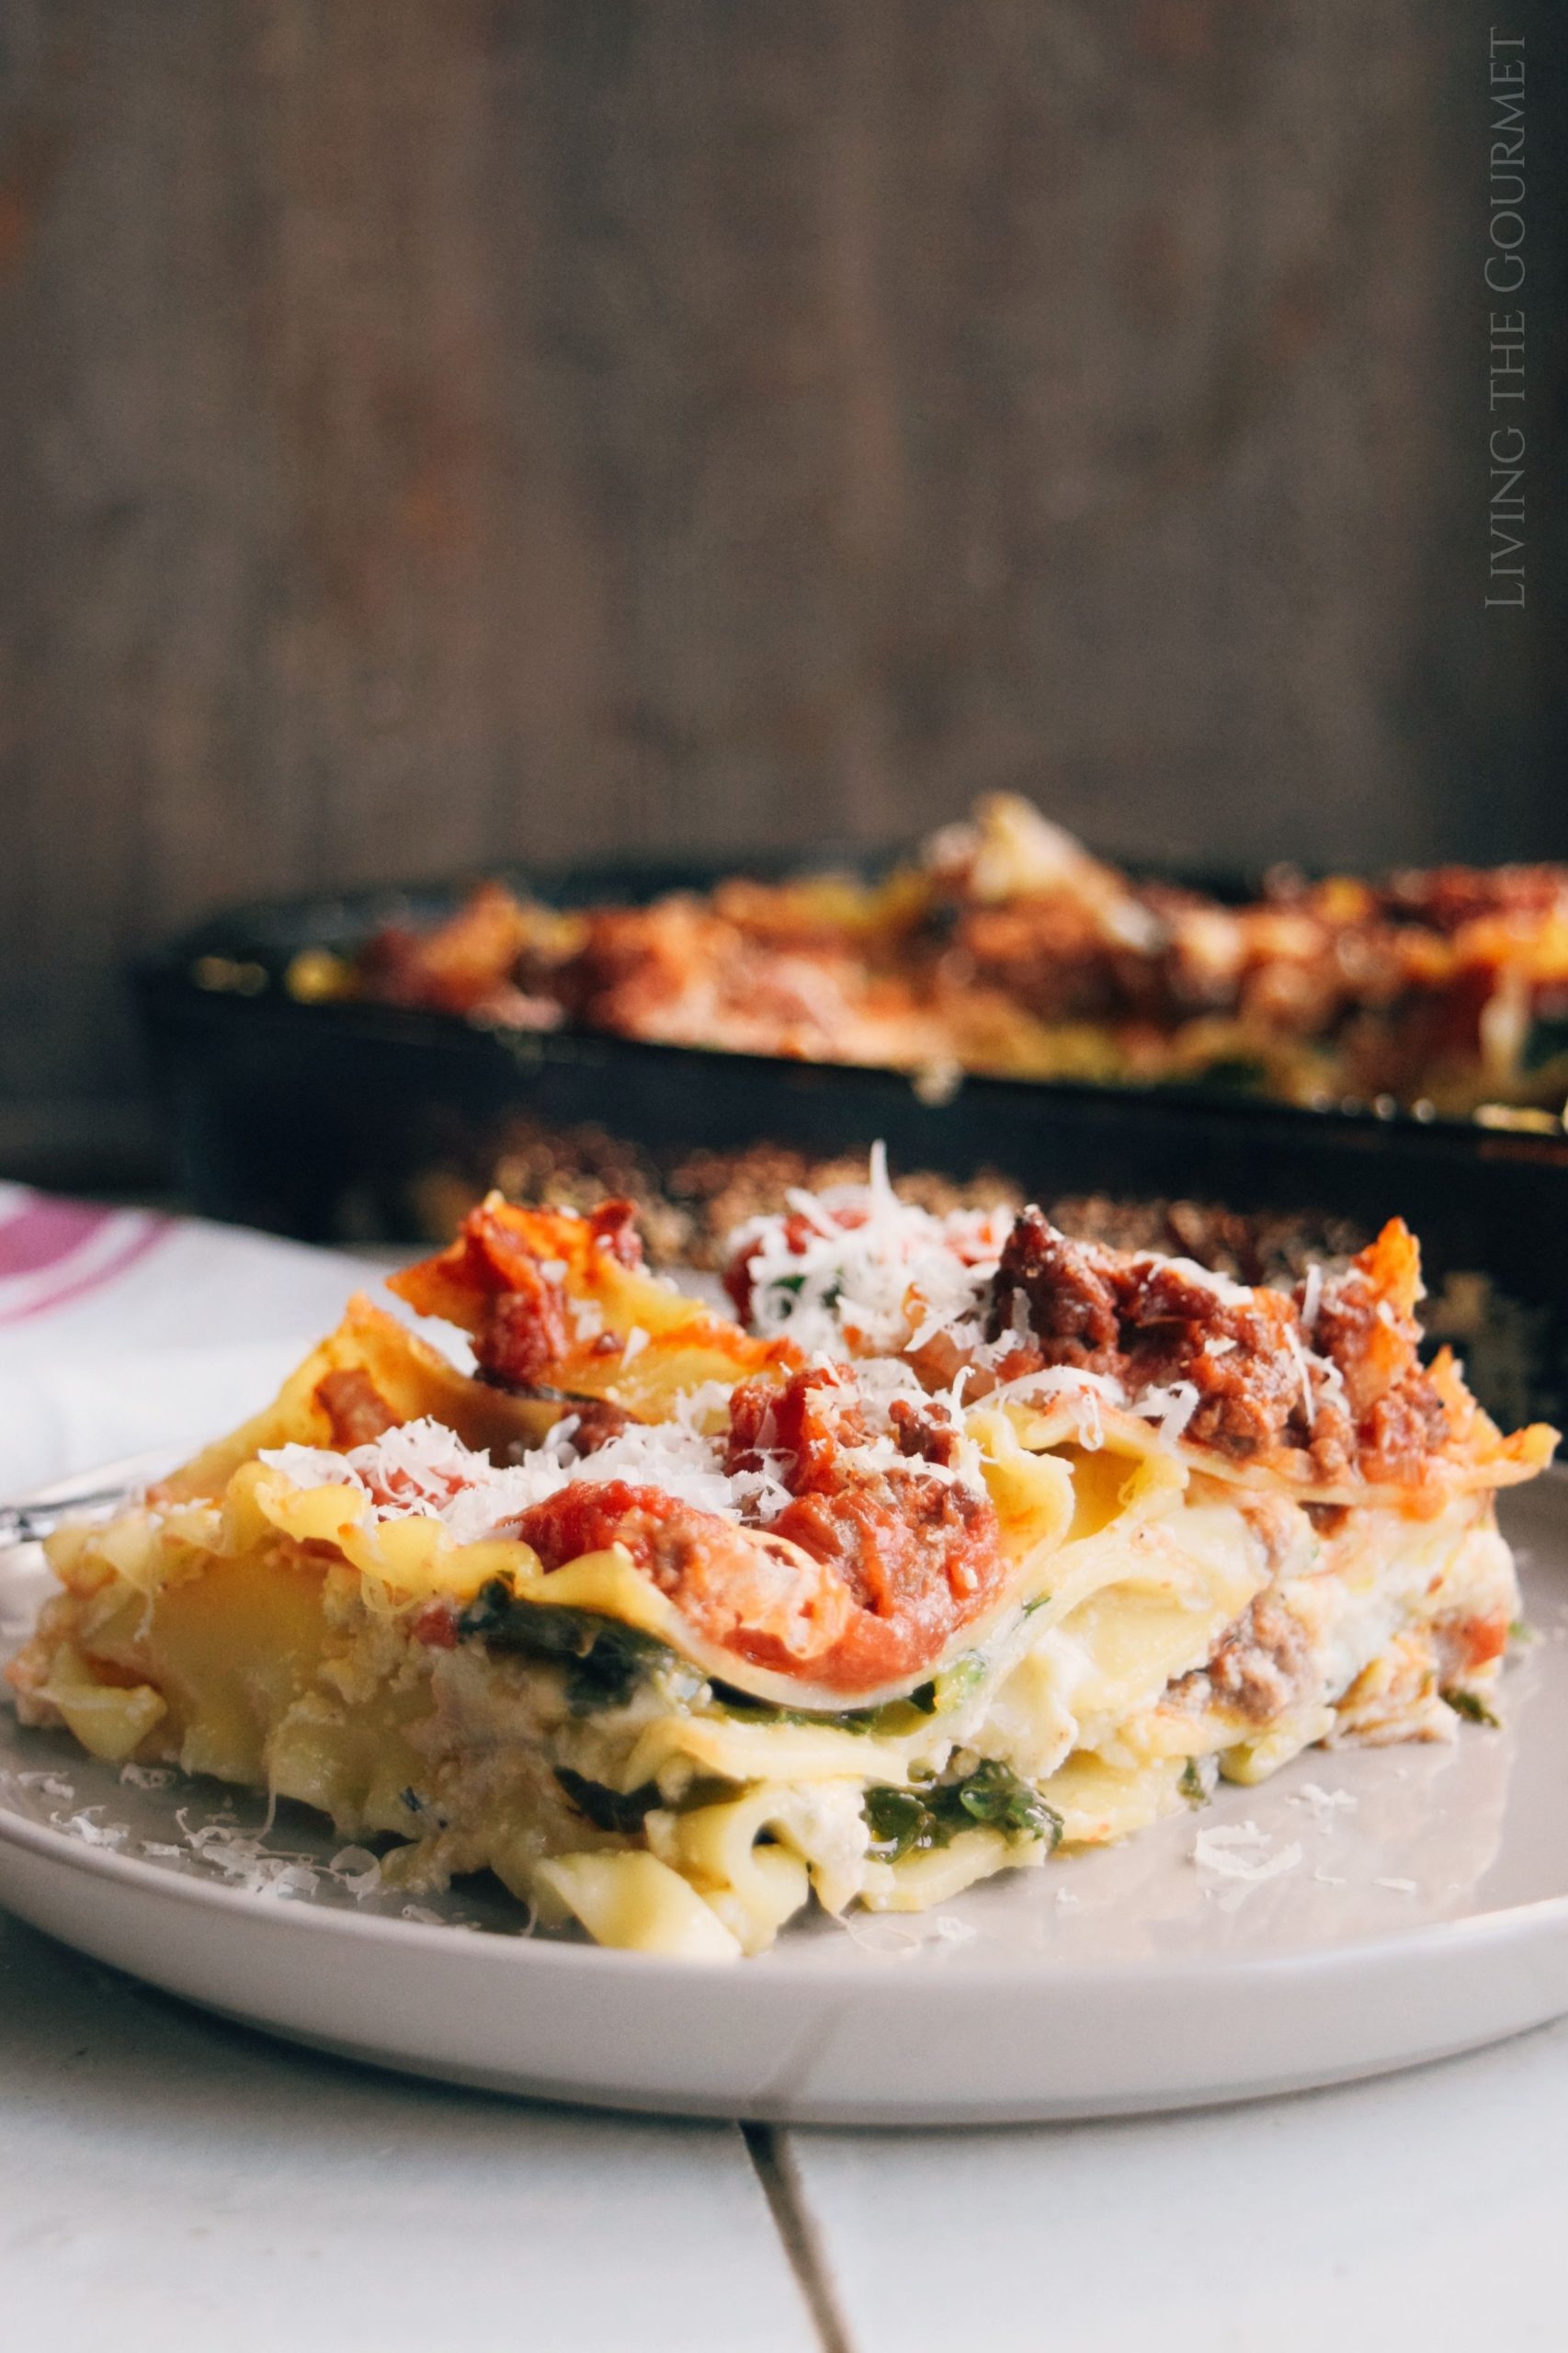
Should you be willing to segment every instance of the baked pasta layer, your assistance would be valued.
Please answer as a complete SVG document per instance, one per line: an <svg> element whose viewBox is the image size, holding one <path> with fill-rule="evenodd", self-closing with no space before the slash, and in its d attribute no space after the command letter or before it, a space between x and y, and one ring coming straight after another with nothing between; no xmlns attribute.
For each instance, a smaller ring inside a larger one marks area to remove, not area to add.
<svg viewBox="0 0 1568 2353"><path fill-rule="evenodd" d="M1546 1461L1554 1434L1539 1427L1505 1439L1469 1398L1457 1366L1417 1357L1415 1246L1397 1225L1346 1273L1282 1293L1228 1283L1176 1259L1069 1244L1036 1213L937 1216L896 1203L878 1165L869 1186L810 1197L737 1237L734 1323L648 1273L622 1206L585 1217L484 1203L452 1248L393 1280L405 1302L471 1335L472 1375L364 1299L256 1418L103 1527L63 1530L49 1548L62 1586L10 1673L25 1722L61 1725L107 1760L172 1765L318 1807L346 1837L384 1841L383 1877L419 1892L486 1870L549 1924L574 1920L603 1944L719 1959L760 1951L803 1905L915 1911L999 1870L1127 1835L1230 1779L1257 1780L1312 1742L1451 1738L1462 1711L1486 1716L1517 1597L1493 1495Z"/></svg>
<svg viewBox="0 0 1568 2353"><path fill-rule="evenodd" d="M354 995L523 1027L546 1028L569 1020L632 1038L833 1062L1142 1085L1203 1081L1306 1104L1389 1098L1461 1115L1489 1105L1556 1113L1568 1091L1568 867L1446 868L1314 883L1277 872L1257 902L1238 907L1192 890L1139 882L1097 860L1022 800L994 796L881 883L830 874L773 886L738 879L640 907L606 905L570 915L525 902L490 881L435 931L383 930L351 965L309 950L290 977L304 997Z"/></svg>

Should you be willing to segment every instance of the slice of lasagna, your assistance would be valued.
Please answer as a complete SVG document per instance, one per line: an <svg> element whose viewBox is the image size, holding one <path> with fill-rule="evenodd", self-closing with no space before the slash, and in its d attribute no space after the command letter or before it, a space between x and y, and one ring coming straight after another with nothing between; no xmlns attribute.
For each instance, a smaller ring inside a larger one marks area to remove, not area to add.
<svg viewBox="0 0 1568 2353"><path fill-rule="evenodd" d="M1035 1211L933 1215L897 1202L877 1164L869 1186L810 1196L740 1233L729 1281L739 1322L648 1274L623 1205L584 1216L485 1202L451 1248L392 1280L404 1302L471 1336L472 1375L364 1300L258 1417L108 1523L51 1540L61 1590L10 1672L26 1722L64 1726L101 1758L176 1765L320 1808L346 1837L384 1840L383 1878L417 1892L487 1870L549 1924L574 1919L601 1943L704 1957L757 1952L803 1904L915 1911L1002 1869L1129 1833L1231 1779L1259 1779L1311 1742L1451 1737L1460 1713L1485 1714L1517 1601L1493 1495L1545 1464L1555 1435L1541 1427L1505 1438L1473 1404L1452 1360L1419 1361L1416 1245L1397 1222L1345 1271L1311 1274L1294 1293L1241 1287L1183 1259L1069 1242Z"/></svg>

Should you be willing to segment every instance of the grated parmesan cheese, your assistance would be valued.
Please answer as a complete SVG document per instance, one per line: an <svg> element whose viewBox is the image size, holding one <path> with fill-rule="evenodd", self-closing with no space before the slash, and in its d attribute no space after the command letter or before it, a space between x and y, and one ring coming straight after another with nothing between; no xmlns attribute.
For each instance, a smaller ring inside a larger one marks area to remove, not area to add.
<svg viewBox="0 0 1568 2353"><path fill-rule="evenodd" d="M1267 1851L1273 1842L1273 1836L1250 1820L1242 1824L1221 1825L1198 1832L1190 1858L1199 1867L1224 1878L1256 1884L1277 1878L1296 1868L1302 1861L1303 1850L1296 1841L1272 1854Z"/></svg>
<svg viewBox="0 0 1568 2353"><path fill-rule="evenodd" d="M1189 1284L1210 1292L1221 1302L1238 1305L1246 1305L1254 1295L1248 1287L1188 1257L1145 1250L1131 1254L1131 1264L1139 1271L1152 1273L1158 1269L1169 1269Z"/></svg>
<svg viewBox="0 0 1568 2353"><path fill-rule="evenodd" d="M1322 1265L1314 1260L1308 1268L1304 1282L1300 1312L1303 1330L1310 1335L1314 1331L1322 1300L1324 1278Z"/></svg>
<svg viewBox="0 0 1568 2353"><path fill-rule="evenodd" d="M1139 1414L1147 1413L1153 1402L1167 1400L1160 1415L1156 1435L1163 1444L1174 1445L1185 1432L1199 1403L1199 1392L1194 1383L1184 1381L1174 1384L1167 1390L1151 1388L1132 1409Z"/></svg>
<svg viewBox="0 0 1568 2353"><path fill-rule="evenodd" d="M1007 1330L986 1339L984 1323L1013 1212L960 1211L941 1217L898 1199L888 1180L884 1148L873 1147L867 1184L788 1194L789 1214L756 1218L738 1230L733 1245L749 1276L752 1325L764 1337L788 1336L821 1361L877 1352L915 1355L941 1336L974 1369L994 1370L1033 1338L1025 1298L1014 1293ZM1060 1397L1074 1409L1080 1444L1092 1450L1103 1444L1101 1402L1152 1421L1161 1445L1176 1446L1201 1402L1194 1383L1151 1384L1132 1393L1116 1378L1070 1368L1051 1368L1000 1383L996 1398L1032 1402ZM1309 1349L1293 1324L1287 1334L1300 1380L1303 1415L1310 1430L1315 1424L1319 1392L1336 1404L1345 1400L1339 1368ZM1245 1305L1255 1295L1249 1288L1187 1257L1142 1250L1129 1263L1144 1274L1166 1267L1226 1304ZM1315 1322L1322 1291L1322 1269L1310 1268L1301 1322ZM1232 1353L1239 1344L1228 1334L1205 1343L1210 1357Z"/></svg>
<svg viewBox="0 0 1568 2353"><path fill-rule="evenodd" d="M326 1867L327 1874L358 1900L380 1890L381 1877L381 1861L369 1850L362 1847L349 1846L335 1854Z"/></svg>
<svg viewBox="0 0 1568 2353"><path fill-rule="evenodd" d="M397 1426L368 1443L341 1452L295 1445L262 1450L259 1459L299 1489L340 1484L362 1495L361 1522L416 1517L438 1518L455 1543L473 1543L569 1485L619 1481L654 1487L709 1514L767 1525L792 1501L785 1458L763 1451L758 1467L730 1472L724 1468L724 1443L705 1426L726 1418L731 1390L711 1381L676 1398L668 1421L631 1424L588 1455L579 1455L573 1442L578 1417L568 1415L517 1463L499 1469L439 1423L426 1419ZM885 1475L936 1479L983 1492L981 1449L962 1430L959 1414L962 1381L933 1402L902 1359L870 1359L851 1370L824 1361L853 1392L868 1429L865 1442L841 1447L840 1459L847 1467ZM919 1405L947 1404L958 1429L957 1461L950 1467L909 1460L899 1449L890 1409L899 1398Z"/></svg>
<svg viewBox="0 0 1568 2353"><path fill-rule="evenodd" d="M339 1453L297 1446L263 1450L260 1459L299 1488L340 1483L364 1494L364 1518L438 1518L456 1544L482 1540L499 1526L573 1483L622 1480L658 1487L703 1510L724 1513L736 1507L734 1483L723 1472L721 1447L694 1426L695 1392L678 1418L660 1424L632 1424L588 1457L579 1456L571 1441L577 1419L569 1415L517 1464L497 1469L483 1452L472 1451L450 1431L429 1418L400 1425L368 1444Z"/></svg>
<svg viewBox="0 0 1568 2353"><path fill-rule="evenodd" d="M790 1216L752 1219L733 1237L736 1255L744 1260L751 1288L751 1324L763 1337L788 1336L807 1352L890 1351L920 1347L960 1323L974 1323L974 1343L981 1340L980 1317L1014 1216L1009 1210L961 1211L941 1217L899 1199L888 1178L884 1146L872 1148L867 1185L829 1188L818 1196L794 1188L787 1197L789 1210L810 1234L792 1247Z"/></svg>
<svg viewBox="0 0 1568 2353"><path fill-rule="evenodd" d="M1335 1818L1341 1812L1355 1812L1359 1802L1346 1790L1326 1790L1315 1782L1308 1782L1289 1796L1288 1802L1309 1809L1314 1827L1325 1833L1335 1827Z"/></svg>
<svg viewBox="0 0 1568 2353"><path fill-rule="evenodd" d="M1303 1416L1309 1432L1315 1426L1316 1407L1308 1356L1299 1334L1294 1327L1287 1327L1287 1338L1297 1370L1302 1399Z"/></svg>
<svg viewBox="0 0 1568 2353"><path fill-rule="evenodd" d="M130 1836L126 1825L103 1823L99 1818L104 1813L103 1806L94 1806L59 1822L57 1826L92 1847L117 1850L124 1847Z"/></svg>

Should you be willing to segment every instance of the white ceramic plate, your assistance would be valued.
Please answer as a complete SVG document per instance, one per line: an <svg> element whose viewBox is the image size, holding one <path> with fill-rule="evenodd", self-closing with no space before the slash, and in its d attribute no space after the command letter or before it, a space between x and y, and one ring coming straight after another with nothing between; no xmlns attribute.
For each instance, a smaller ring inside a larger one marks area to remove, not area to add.
<svg viewBox="0 0 1568 2353"><path fill-rule="evenodd" d="M1211 1805L1109 1850L989 1882L934 1916L808 1922L761 1960L726 1966L670 1962L517 1934L517 1907L467 1889L429 1908L363 1887L363 1856L340 1859L312 1816L290 1808L264 1838L257 1804L214 1785L150 1776L128 1782L57 1735L25 1732L0 1708L0 1901L80 1949L225 2015L347 2055L458 2082L605 2105L795 2122L920 2124L1040 2120L1127 2112L1256 2096L1390 2070L1499 2039L1568 2010L1568 1480L1554 1473L1505 1502L1504 1525L1519 1550L1533 1640L1506 1677L1506 1731L1465 1726L1454 1745L1309 1754L1260 1790L1224 1790ZM1199 1832L1251 1823L1262 1835L1250 1855L1299 1856L1268 1880L1228 1879L1193 1860ZM36 1548L0 1555L0 1640L28 1614L43 1584Z"/></svg>

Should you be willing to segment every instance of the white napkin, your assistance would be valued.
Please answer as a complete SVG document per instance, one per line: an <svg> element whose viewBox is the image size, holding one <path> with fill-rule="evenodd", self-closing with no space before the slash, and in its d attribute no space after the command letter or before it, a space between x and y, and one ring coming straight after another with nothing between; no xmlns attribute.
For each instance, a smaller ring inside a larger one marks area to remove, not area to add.
<svg viewBox="0 0 1568 2353"><path fill-rule="evenodd" d="M306 1349L335 1323L353 1290L378 1292L391 1254L378 1263L213 1223L63 1200L0 1183L0 1499L20 1498L59 1480L149 1448L188 1448L238 1423L264 1404Z"/></svg>

